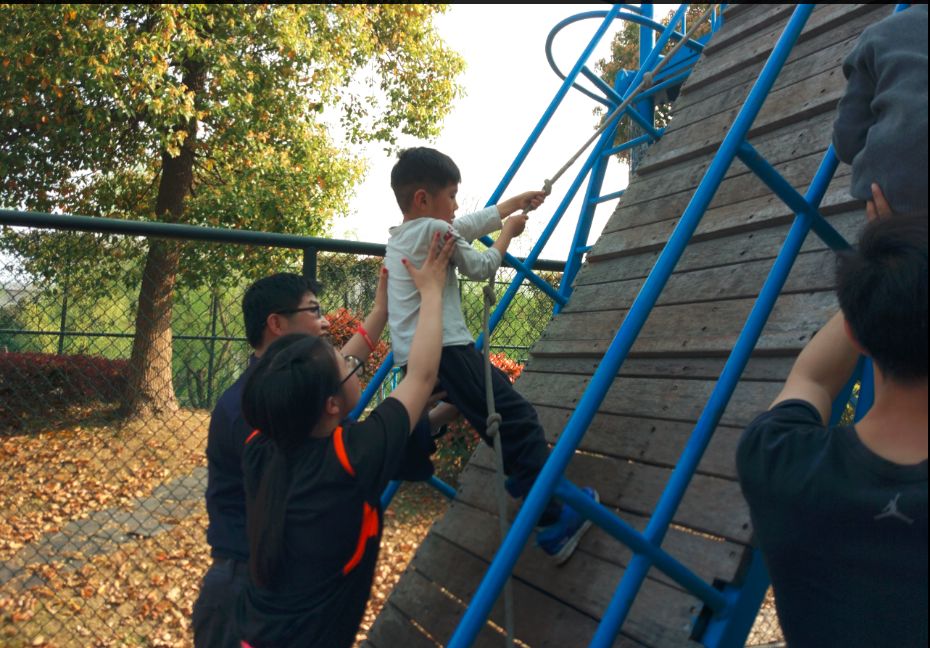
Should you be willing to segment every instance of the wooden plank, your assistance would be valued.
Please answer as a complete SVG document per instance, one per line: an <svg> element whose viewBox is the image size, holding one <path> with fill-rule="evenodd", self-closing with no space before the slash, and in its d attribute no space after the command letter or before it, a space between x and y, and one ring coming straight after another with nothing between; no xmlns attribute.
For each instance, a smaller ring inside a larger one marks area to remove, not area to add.
<svg viewBox="0 0 930 648"><path fill-rule="evenodd" d="M657 301L658 305L678 304L736 298L753 297L758 295L775 261L767 259L740 264L733 264L673 274ZM577 286L563 313L618 309L628 309L637 295L645 279L632 279L613 283L605 283ZM799 255L784 287L782 294L801 292L833 290L835 284L834 273L836 258L832 252L819 251Z"/></svg>
<svg viewBox="0 0 930 648"><path fill-rule="evenodd" d="M642 517L649 517L655 509L671 475L671 469L651 465L576 452L566 472L566 477L580 486L591 486L597 489L603 504ZM748 508L742 496L738 483L732 480L697 474L692 477L687 491L674 516L674 523L695 531L727 539L738 544L748 544L751 536ZM483 455L476 453L468 466L488 471L485 477L475 476L474 481L461 479L458 498L467 503L480 502L482 497L493 498L493 492L482 494L473 492L492 489L494 473L490 453ZM494 507L492 498L488 505ZM489 465L480 465L486 460Z"/></svg>
<svg viewBox="0 0 930 648"><path fill-rule="evenodd" d="M465 612L465 606L451 596L443 592L441 588L442 583L435 583L426 578L423 574L413 569L407 569L397 584L389 599L389 604L396 607L403 615L415 620L430 637L431 646L445 645L451 637ZM492 648L498 648L503 642L503 637L488 624L479 633L474 645ZM388 646L407 646L403 643L395 643ZM428 536L421 547L431 542Z"/></svg>
<svg viewBox="0 0 930 648"><path fill-rule="evenodd" d="M772 88L772 92L779 92L798 83L834 69L840 68L847 55L852 51L863 27L871 23L873 15L867 14L848 24L843 31L854 31L841 41L826 45L821 49L787 63ZM755 79L754 74L741 84L719 90L704 100L685 106L672 120L665 132L665 137L685 127L722 113L727 113L734 116L747 97Z"/></svg>
<svg viewBox="0 0 930 648"><path fill-rule="evenodd" d="M832 113L845 91L846 83L841 68L837 66L769 94L748 133L749 139L780 128L801 128L801 123L817 115ZM675 162L691 159L718 149L722 141L729 132L742 105L713 115L697 122L689 124L669 135L669 139L656 144L644 158L638 171L644 175Z"/></svg>
<svg viewBox="0 0 930 648"><path fill-rule="evenodd" d="M651 170L647 173L638 171L634 176L634 180L622 198L617 209L628 209L632 206L662 197L670 197L683 191L691 194L703 178L712 160L711 154L696 160L685 160L658 170ZM799 132L793 129L785 129L762 135L752 141L753 146L774 166L780 170L791 161L814 155L823 155L829 145L832 131L833 115L825 114L814 118L806 126L807 132ZM740 162L731 166L726 172L722 186L718 191L725 191L725 185L732 180L750 173ZM605 230L611 231L620 227L609 222ZM725 202L734 202L740 200L737 194ZM810 176L802 179L810 182Z"/></svg>
<svg viewBox="0 0 930 648"><path fill-rule="evenodd" d="M595 619L600 618L622 576L623 568L583 552L577 552L568 563L560 567L540 558L538 550L526 549L515 567L516 579L559 598L581 613ZM690 645L687 639L691 618L697 614L699 603L692 597L678 590L650 580L644 583L615 645L632 646L638 642L651 646ZM429 546L429 561L422 565L414 558L418 571L447 563L457 565L455 582L444 581L443 585L465 601L470 599L485 571L468 558L472 554L485 562L489 561L498 548L499 538L496 521L490 516L483 516L484 523L479 526L466 523L446 526L458 513L459 505L449 513L432 534L438 540ZM560 645L587 645L591 637L583 636L583 629ZM536 624L541 624L544 616L532 613ZM517 598L514 608L524 607ZM471 522L479 522L483 518L471 518Z"/></svg>
<svg viewBox="0 0 930 648"><path fill-rule="evenodd" d="M733 46L741 41L753 36L776 22L786 22L794 7L788 4L764 4L760 5L736 4L728 4L724 14L724 27L714 34L704 51L704 56L720 56L721 50Z"/></svg>
<svg viewBox="0 0 930 648"><path fill-rule="evenodd" d="M429 638L389 601L383 607L369 633L367 640L362 643L362 648L393 648L399 646L406 648L436 648L437 644ZM402 577L402 581L408 578L406 574ZM399 583L397 587L403 587L403 583Z"/></svg>
<svg viewBox="0 0 930 648"><path fill-rule="evenodd" d="M496 544L499 537L496 498L492 487L496 476L488 465L493 462L491 449L483 445L475 459L468 478L477 480L478 487L469 490L466 498L459 498L456 513L436 524L436 531L446 537L470 546L476 543L461 541L462 537L474 533L480 533ZM736 577L746 546L706 535L698 535L676 527L671 527L662 545L663 549L708 582L717 577L728 581ZM624 568L629 565L633 553L627 546L594 524L579 544L578 551ZM534 570L561 571L550 567L548 560L537 547L532 547L532 537L517 566L519 573L530 573ZM610 507L613 513L640 532L644 531L649 521L647 517ZM668 586L684 591L682 587L658 570L651 570L648 577ZM515 504L507 521L512 522L517 510Z"/></svg>
<svg viewBox="0 0 930 648"><path fill-rule="evenodd" d="M639 358L631 356L623 363L619 375L630 377L716 380L718 378L727 359L720 357L699 358L687 357ZM593 355L588 357L566 358L550 358L543 356L532 356L524 370L539 373L547 373L592 375L599 365L602 355ZM752 356L743 373L742 380L763 381L783 381L794 362L793 356L778 357L764 356Z"/></svg>
<svg viewBox="0 0 930 648"><path fill-rule="evenodd" d="M738 47L730 48L720 56L708 57L697 66L686 84L685 89L689 87L697 88L713 82L719 78L733 73L742 68L762 63L768 58L775 44L782 33L785 25L779 21L763 31L739 42ZM800 36L795 47L800 43L817 38L825 32L870 10L869 5L828 5L816 6Z"/></svg>
<svg viewBox="0 0 930 648"><path fill-rule="evenodd" d="M755 299L736 299L727 301L654 307L632 350L641 353L672 355L724 355L732 349L754 303ZM818 292L807 294L786 294L779 297L755 349L785 354L797 352L837 309L836 300L832 292ZM604 352L620 326L626 310L561 313L548 327L532 350L533 354L554 354L553 342L580 342L591 345L588 353ZM585 346L577 346L573 353L585 352Z"/></svg>
<svg viewBox="0 0 930 648"><path fill-rule="evenodd" d="M626 416L689 422L697 421L715 385L714 380L694 380L620 377L614 380L599 409L600 412ZM591 378L584 376L523 372L516 385L517 390L534 405L569 408L576 407ZM738 386L721 420L721 424L739 427L746 425L758 415L760 404L768 405L779 392L780 382L745 381Z"/></svg>
<svg viewBox="0 0 930 648"><path fill-rule="evenodd" d="M675 466L694 430L694 423L599 413L594 417L578 448L581 451L670 468ZM743 427L718 426L698 468L700 474L730 479L736 479L735 458L736 446ZM536 410L549 442L556 443L574 410L538 405Z"/></svg>
<svg viewBox="0 0 930 648"><path fill-rule="evenodd" d="M759 230L739 231L725 237L702 240L689 244L676 267L676 271L683 272L738 263L775 258L786 237L791 224L779 224ZM601 248L603 255L590 256L575 280L576 286L612 282L645 277L653 268L660 252L660 248L651 248L626 256L609 255L611 248L605 243ZM848 241L854 241L865 220L864 210L856 209L845 213L830 216L828 220ZM802 248L802 253L826 249L824 243L814 234L809 234Z"/></svg>
<svg viewBox="0 0 930 648"><path fill-rule="evenodd" d="M856 39L866 27L890 14L893 5L868 5L863 12L827 31L817 38L801 41L795 45L774 87L776 89L792 81L786 81L786 75L792 74L791 69L799 66L803 69L804 59L848 39ZM686 82L681 94L675 104L675 111L679 116L689 112L697 104L714 98L740 86L751 85L758 76L762 66L761 60L755 65L735 70L711 83L695 85ZM714 51L714 36L705 52L705 56Z"/></svg>
<svg viewBox="0 0 930 648"><path fill-rule="evenodd" d="M549 646L586 645L596 630L596 619L528 585L518 576L514 581L514 624L516 638L533 646ZM450 539L433 530L422 544L413 562L419 575L439 585L458 601L457 606L461 615L477 589L488 567L488 556L463 548L460 537ZM443 627L430 618L440 644L445 645L455 629L455 624L445 623ZM499 627L503 627L503 596L496 603L490 617ZM501 634L491 640L495 633L488 628L481 633L485 638L481 644L498 647L503 641ZM642 644L621 636L613 645L631 648L642 648ZM498 538L496 522L492 521L490 533L484 533L494 539ZM443 520L454 519L462 511L450 510ZM416 598L410 604L416 605Z"/></svg>
<svg viewBox="0 0 930 648"><path fill-rule="evenodd" d="M742 202L707 210L695 230L692 241L716 238L732 233L754 230L792 221L795 213L776 196L769 195ZM600 238L590 252L589 257L597 258L622 254L628 254L651 248L665 246L681 217L671 219L654 222L631 229L607 233ZM824 216L851 211L861 206L861 202L849 196L849 176L839 179L839 186L832 186L820 204L820 213Z"/></svg>
<svg viewBox="0 0 930 648"><path fill-rule="evenodd" d="M646 224L678 217L682 214L692 198L697 184L672 193L665 192L646 200L628 203L622 201L602 231L603 234L630 229ZM740 162L731 166L734 172L721 183L710 204L708 209L720 209L726 206L764 197L769 198L773 201L778 199L766 185ZM774 165L784 179L793 186L802 188L809 185L821 163L826 149L819 148L810 154L788 160L774 160ZM849 167L844 165L842 172L835 174L833 181L839 185L850 172ZM790 150L787 155L794 155L796 150Z"/></svg>

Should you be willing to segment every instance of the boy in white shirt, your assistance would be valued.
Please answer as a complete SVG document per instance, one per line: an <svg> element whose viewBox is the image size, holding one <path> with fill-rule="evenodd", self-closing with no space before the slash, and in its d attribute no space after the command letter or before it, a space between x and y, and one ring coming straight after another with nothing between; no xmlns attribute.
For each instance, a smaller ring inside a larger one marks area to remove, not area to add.
<svg viewBox="0 0 930 648"><path fill-rule="evenodd" d="M456 246L448 269L443 299L443 348L439 371L440 388L447 394L446 400L455 406L487 442L486 429L487 410L485 398L484 358L476 348L464 319L454 266L466 277L476 280L488 279L496 272L512 239L524 231L527 214L513 215L515 211L535 209L545 200L545 192L537 191L520 194L498 204L459 218L455 217L457 191L462 176L451 158L434 149L418 147L402 151L391 175L391 185L404 217L402 224L391 229L385 257L385 266L388 270L388 310L394 360L398 366L405 366L419 314L420 296L402 265L408 261L419 267L435 237L456 237ZM535 410L513 387L505 373L494 367L492 373L495 407L502 418L500 429L508 493L520 499L528 493L548 456L548 447ZM590 523L571 508L553 499L540 517L536 543L560 565L568 560ZM480 252L471 245L472 240L499 230L501 234L491 248ZM596 501L597 493L592 489L584 489Z"/></svg>

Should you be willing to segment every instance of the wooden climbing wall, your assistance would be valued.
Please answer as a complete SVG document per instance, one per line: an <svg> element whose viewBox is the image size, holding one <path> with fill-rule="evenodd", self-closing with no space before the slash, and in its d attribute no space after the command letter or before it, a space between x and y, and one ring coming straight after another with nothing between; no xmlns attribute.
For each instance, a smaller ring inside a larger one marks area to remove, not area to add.
<svg viewBox="0 0 930 648"><path fill-rule="evenodd" d="M735 161L569 466L568 475L576 484L596 486L603 502L638 529L643 529L698 418L791 224L792 213L739 161ZM577 278L570 303L543 333L516 388L536 405L550 441L555 442L750 89L794 7L790 5L732 5L725 13L725 26L713 38L676 102L674 119L662 140L650 148ZM734 451L742 427L773 400L797 353L835 309L832 255L813 234L807 241L743 377L681 505L662 547L704 578L737 582L751 532L748 510L735 479ZM498 546L492 453L483 446L462 474L458 498L431 530L370 632L367 646L384 648L446 645ZM864 28L892 12L891 5L821 5L816 8L753 127L748 140L803 194L829 145L834 109L846 86L840 65ZM565 567L553 567L539 550L528 544L515 570L516 636L528 646L587 646L632 556L629 549L594 527ZM646 579L615 646L696 646L690 637L701 603L654 569ZM850 169L842 164L822 204L822 212L841 233L852 240L864 221L863 208L848 196ZM502 646L500 630L488 624L474 645ZM502 604L499 600L491 621L503 626Z"/></svg>

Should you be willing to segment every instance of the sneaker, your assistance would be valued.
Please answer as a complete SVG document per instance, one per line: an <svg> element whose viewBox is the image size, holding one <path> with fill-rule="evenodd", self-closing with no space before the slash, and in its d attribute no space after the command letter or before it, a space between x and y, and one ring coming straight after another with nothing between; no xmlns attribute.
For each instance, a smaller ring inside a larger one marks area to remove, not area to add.
<svg viewBox="0 0 930 648"><path fill-rule="evenodd" d="M536 536L536 544L551 557L555 564L560 565L564 563L571 557L579 542L591 525L591 521L581 515L568 505L563 504L559 520L555 523L538 529ZM582 491L596 502L599 502L599 495L593 488L585 487Z"/></svg>

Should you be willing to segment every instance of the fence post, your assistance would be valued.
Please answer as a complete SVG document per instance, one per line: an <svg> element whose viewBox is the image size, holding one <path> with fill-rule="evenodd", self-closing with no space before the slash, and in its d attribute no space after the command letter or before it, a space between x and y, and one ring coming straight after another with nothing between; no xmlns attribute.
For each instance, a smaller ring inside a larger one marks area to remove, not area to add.
<svg viewBox="0 0 930 648"><path fill-rule="evenodd" d="M317 276L317 247L307 247L303 249L303 257L302 274L304 278L315 281Z"/></svg>
<svg viewBox="0 0 930 648"><path fill-rule="evenodd" d="M211 302L211 318L207 384L207 403L212 409L213 401L213 388L215 364L215 354L216 332L218 313L218 291L215 286L211 291L212 295Z"/></svg>
<svg viewBox="0 0 930 648"><path fill-rule="evenodd" d="M63 294L58 341L58 355L63 355L64 351L64 346L68 304L68 291L69 283L67 275L63 285Z"/></svg>

